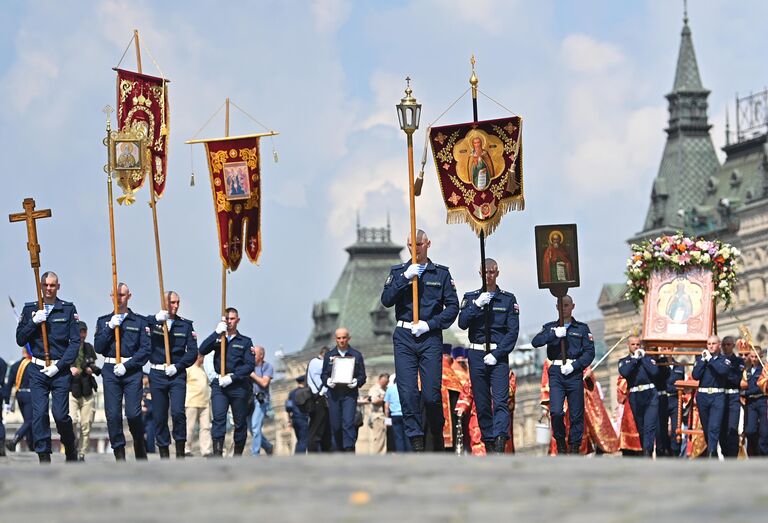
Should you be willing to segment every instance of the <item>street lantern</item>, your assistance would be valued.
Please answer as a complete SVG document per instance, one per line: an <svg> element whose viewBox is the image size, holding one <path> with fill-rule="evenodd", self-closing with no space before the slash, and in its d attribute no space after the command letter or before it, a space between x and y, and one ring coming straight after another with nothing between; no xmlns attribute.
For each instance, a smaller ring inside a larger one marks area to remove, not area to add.
<svg viewBox="0 0 768 523"><path fill-rule="evenodd" d="M397 108L400 127L404 132L410 136L418 129L419 125L421 109L421 104L418 104L416 99L412 95L412 90L410 87L410 77L406 78L407 85L405 92L406 96L401 99L401 103L396 106Z"/></svg>

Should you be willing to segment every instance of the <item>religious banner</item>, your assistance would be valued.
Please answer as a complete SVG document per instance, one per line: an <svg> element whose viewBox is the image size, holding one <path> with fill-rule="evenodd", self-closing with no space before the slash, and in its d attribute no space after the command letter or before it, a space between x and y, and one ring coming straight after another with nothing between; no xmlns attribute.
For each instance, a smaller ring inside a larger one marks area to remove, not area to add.
<svg viewBox="0 0 768 523"><path fill-rule="evenodd" d="M260 223L260 175L259 137L247 136L243 137L225 138L205 142L215 209L220 248L220 256L225 267L232 271L237 269L241 260L243 247L248 257L253 263L257 263L261 250Z"/></svg>
<svg viewBox="0 0 768 523"><path fill-rule="evenodd" d="M134 72L117 69L117 123L118 133L131 132L143 135L148 158L146 165L139 166L138 159L143 156L138 150L131 153L129 145L123 145L116 152L116 178L125 195L119 202L129 204L134 201L133 194L143 186L146 173L150 175L152 189L157 197L162 197L166 183L169 121L169 108L167 83L165 79ZM121 173L121 158L125 159L122 167L127 172ZM134 157L134 163L128 162Z"/></svg>
<svg viewBox="0 0 768 523"><path fill-rule="evenodd" d="M521 116L436 127L431 128L429 137L443 198L448 214L447 223L468 223L479 237L481 230L487 237L495 230L504 214L511 210L524 210L523 186Z"/></svg>

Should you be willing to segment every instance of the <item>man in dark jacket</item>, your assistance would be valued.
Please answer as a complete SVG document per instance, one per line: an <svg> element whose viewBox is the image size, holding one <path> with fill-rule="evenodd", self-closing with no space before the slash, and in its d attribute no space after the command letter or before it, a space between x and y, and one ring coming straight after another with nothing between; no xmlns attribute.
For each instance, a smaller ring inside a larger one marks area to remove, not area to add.
<svg viewBox="0 0 768 523"><path fill-rule="evenodd" d="M78 355L70 368L72 376L70 392L69 406L74 425L79 461L84 461L89 445L89 436L95 413L95 393L98 388L95 376L99 375L101 371L96 364L96 354L92 345L85 341L87 336L87 326L85 322L79 320L79 332L81 342Z"/></svg>

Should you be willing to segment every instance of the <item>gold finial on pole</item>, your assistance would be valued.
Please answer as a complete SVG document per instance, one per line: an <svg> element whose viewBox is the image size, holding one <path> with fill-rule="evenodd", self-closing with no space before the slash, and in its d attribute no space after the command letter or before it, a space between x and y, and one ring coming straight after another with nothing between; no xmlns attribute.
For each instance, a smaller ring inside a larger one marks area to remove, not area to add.
<svg viewBox="0 0 768 523"><path fill-rule="evenodd" d="M471 86L472 90L472 97L477 99L477 87L479 83L479 79L476 75L475 69L476 59L473 53L470 60L472 71L471 78L470 76L469 82Z"/></svg>

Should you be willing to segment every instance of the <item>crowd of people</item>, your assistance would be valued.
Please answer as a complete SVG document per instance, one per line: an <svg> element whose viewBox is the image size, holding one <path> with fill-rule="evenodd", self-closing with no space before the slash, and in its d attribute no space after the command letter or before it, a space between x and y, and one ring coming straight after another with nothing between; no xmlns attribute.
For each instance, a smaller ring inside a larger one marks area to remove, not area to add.
<svg viewBox="0 0 768 523"><path fill-rule="evenodd" d="M93 345L86 342L87 325L79 319L73 303L59 299L60 280L54 272L45 272L41 279L43 307L36 301L24 304L15 335L24 356L9 369L0 359L0 378L7 379L1 393L7 409L18 404L25 422L8 441L0 416L0 449L14 451L23 438L44 464L51 461L52 445L49 412L53 417L67 461L83 461L88 450L99 374L102 382L106 423L114 459L125 461L127 440L122 426L125 418L137 461L156 449L161 459L170 459L172 440L177 460L192 453L194 435L202 456L242 455L250 431L252 456L273 454L274 448L262 431L271 410L270 385L275 373L262 348L238 330L240 312L231 306L212 332L199 342L191 320L179 316L180 296L172 290L165 295L166 308L146 317L130 310L131 289L124 282L115 286L113 310L97 318ZM394 307L393 344L395 375L382 374L361 394L368 378L363 354L351 345L351 332L342 326L335 331L335 347L324 347L309 363L284 405L297 440L295 452L355 452L360 426L369 425L371 453L442 451L466 446L474 454L514 452L512 428L516 382L507 360L518 339L520 309L514 294L498 286L499 264L489 257L481 265L483 288L465 293L460 302L449 269L428 259L429 239L420 229L415 236L415 261L392 266L379 299L384 307ZM629 339L629 355L618 362L626 407L614 432L590 367L596 354L590 326L573 318L574 302L567 294L560 299L558 319L544 324L531 345L546 349L547 362L542 377L542 403L551 421L552 454L626 451L658 456L679 455L676 384L687 377L670 353L647 354L636 336ZM743 359L733 353L734 340L712 337L696 360L690 378L698 382L694 408L704 432L706 455L734 456L739 450L738 420L742 400L747 410L746 431L753 456L768 453L768 423L766 419L766 374L756 350ZM443 333L458 318L459 327L468 331L469 345L458 355L444 354ZM627 448L634 433L640 448ZM231 428L231 448L224 443Z"/></svg>

